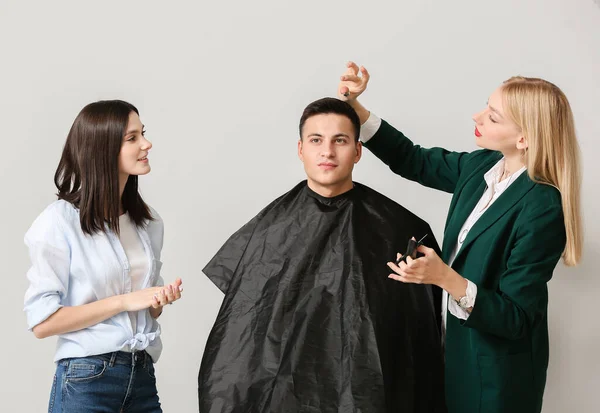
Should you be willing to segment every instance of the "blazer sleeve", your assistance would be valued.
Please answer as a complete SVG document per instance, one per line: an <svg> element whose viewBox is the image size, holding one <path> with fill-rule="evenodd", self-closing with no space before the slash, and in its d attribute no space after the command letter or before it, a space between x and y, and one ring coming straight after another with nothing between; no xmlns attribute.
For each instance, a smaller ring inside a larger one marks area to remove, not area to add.
<svg viewBox="0 0 600 413"><path fill-rule="evenodd" d="M547 313L548 298L547 283L551 278L554 270L565 248L566 238L561 204L552 203L533 208L524 214L516 232L516 241L510 252L506 269L502 275L497 290L478 288L477 297L472 311L468 319L460 322L465 326L509 339L519 339L526 335L533 324Z"/></svg>
<svg viewBox="0 0 600 413"><path fill-rule="evenodd" d="M364 144L374 155L388 165L393 172L405 178L419 183L425 186L447 192L453 193L457 185L460 175L466 164L478 151L472 153L462 152L452 152L442 148L433 148L427 149L415 144L401 132L397 130L383 119L381 125L373 137Z"/></svg>

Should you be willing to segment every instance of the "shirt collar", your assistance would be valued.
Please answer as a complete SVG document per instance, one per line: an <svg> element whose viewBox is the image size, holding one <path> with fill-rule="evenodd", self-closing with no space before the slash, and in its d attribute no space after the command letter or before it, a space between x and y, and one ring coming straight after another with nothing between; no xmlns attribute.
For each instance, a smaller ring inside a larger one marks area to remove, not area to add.
<svg viewBox="0 0 600 413"><path fill-rule="evenodd" d="M495 191L503 191L523 173L527 169L525 165L520 169L512 174L510 177L505 179L501 182L499 182L504 170L505 159L504 157L498 161L484 176L488 188L494 188Z"/></svg>

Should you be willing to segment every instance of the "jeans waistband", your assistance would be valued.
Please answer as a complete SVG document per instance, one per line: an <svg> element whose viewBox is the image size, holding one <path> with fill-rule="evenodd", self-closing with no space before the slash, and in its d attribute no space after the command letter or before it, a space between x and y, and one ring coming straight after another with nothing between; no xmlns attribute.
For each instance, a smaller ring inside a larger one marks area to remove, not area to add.
<svg viewBox="0 0 600 413"><path fill-rule="evenodd" d="M120 351L89 356L83 358L99 359L107 362L111 366L116 364L127 365L137 365L144 364L147 362L152 362L150 355L144 350L141 351L129 352ZM60 363L65 363L74 358L68 358L66 359L60 360Z"/></svg>

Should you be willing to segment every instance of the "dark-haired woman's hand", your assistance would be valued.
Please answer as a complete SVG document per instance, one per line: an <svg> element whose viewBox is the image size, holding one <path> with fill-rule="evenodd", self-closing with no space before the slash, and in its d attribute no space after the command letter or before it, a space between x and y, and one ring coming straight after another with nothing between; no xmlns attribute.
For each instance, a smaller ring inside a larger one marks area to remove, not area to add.
<svg viewBox="0 0 600 413"><path fill-rule="evenodd" d="M182 284L182 280L178 277L175 282L163 287L159 293L155 294L154 299L152 306L153 308L157 309L165 305L170 304L181 298L181 294L183 290Z"/></svg>
<svg viewBox="0 0 600 413"><path fill-rule="evenodd" d="M155 296L159 294L164 287L151 287L142 290L136 291L122 295L122 303L123 311L127 311L130 312L144 310L154 306L155 302Z"/></svg>

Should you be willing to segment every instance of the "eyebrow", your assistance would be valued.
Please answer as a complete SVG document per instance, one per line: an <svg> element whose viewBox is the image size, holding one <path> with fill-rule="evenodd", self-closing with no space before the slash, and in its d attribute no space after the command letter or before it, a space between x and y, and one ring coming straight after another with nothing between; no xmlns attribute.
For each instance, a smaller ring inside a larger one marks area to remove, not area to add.
<svg viewBox="0 0 600 413"><path fill-rule="evenodd" d="M350 136L346 134L342 133L339 133L334 135L333 134L332 138L336 138L343 137L350 138ZM318 133L313 133L311 134L310 134L306 137L322 137L324 136Z"/></svg>
<svg viewBox="0 0 600 413"><path fill-rule="evenodd" d="M132 134L138 133L142 133L141 132L139 129L132 129L134 130L130 130L125 133L125 136ZM145 125L142 125L142 132L145 129Z"/></svg>
<svg viewBox="0 0 600 413"><path fill-rule="evenodd" d="M502 114L496 109L488 104L489 107L491 111L492 111L502 118L503 118Z"/></svg>

